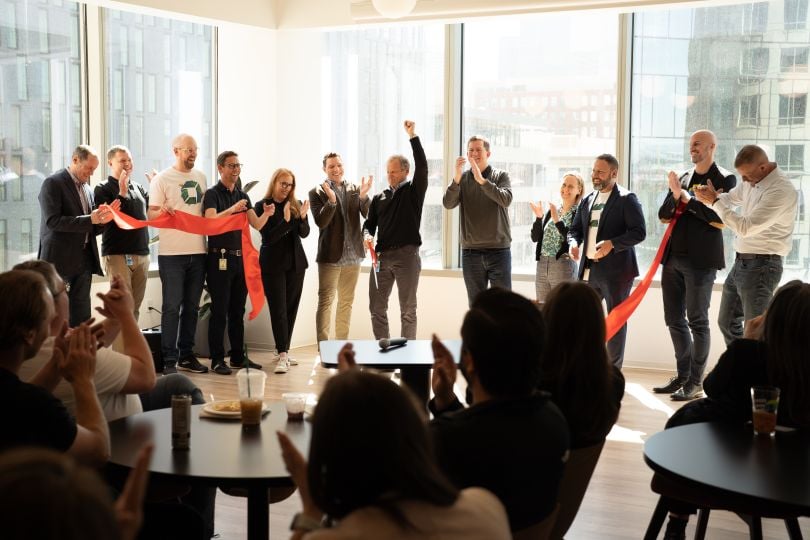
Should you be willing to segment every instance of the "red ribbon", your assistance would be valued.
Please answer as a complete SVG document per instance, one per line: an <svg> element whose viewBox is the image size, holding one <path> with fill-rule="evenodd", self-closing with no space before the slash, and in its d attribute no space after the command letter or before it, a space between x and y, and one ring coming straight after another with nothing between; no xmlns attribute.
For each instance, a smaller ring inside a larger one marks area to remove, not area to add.
<svg viewBox="0 0 810 540"><path fill-rule="evenodd" d="M106 205L102 205L113 214L116 225L121 228L127 230L138 229L149 226L160 228L170 228L189 233L209 236L216 235L236 230L241 230L242 250L245 280L252 308L249 314L249 320L253 320L260 312L263 307L265 299L261 277L261 270L259 264L259 254L252 244L247 216L245 212L221 218L213 219L193 215L180 211L175 211L173 216L164 212L154 220L139 220L114 209Z"/></svg>
<svg viewBox="0 0 810 540"><path fill-rule="evenodd" d="M645 295L654 277L659 266L668 242L671 236L674 225L685 210L686 204L682 200L678 205L674 215L665 231L655 257L650 266L645 276L638 285L626 299L612 310L607 316L605 321L606 325L606 340L610 340L627 321L638 306Z"/></svg>

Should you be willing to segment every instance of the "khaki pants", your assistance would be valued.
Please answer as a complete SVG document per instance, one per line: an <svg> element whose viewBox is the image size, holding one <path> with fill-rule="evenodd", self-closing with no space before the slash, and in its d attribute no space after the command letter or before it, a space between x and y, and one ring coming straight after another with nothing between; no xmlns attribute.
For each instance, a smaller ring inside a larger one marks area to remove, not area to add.
<svg viewBox="0 0 810 540"><path fill-rule="evenodd" d="M318 342L329 339L331 307L337 292L338 302L335 319L335 339L347 339L348 335L355 289L360 269L360 265L346 266L339 266L319 264L319 279L318 302L316 317L316 332Z"/></svg>
<svg viewBox="0 0 810 540"><path fill-rule="evenodd" d="M137 322L139 316L139 309L144 298L147 281L147 276L150 260L149 255L130 255L133 263L131 266L126 265L126 255L109 255L104 257L104 269L107 276L111 279L113 275L118 274L132 291L134 302L134 315Z"/></svg>

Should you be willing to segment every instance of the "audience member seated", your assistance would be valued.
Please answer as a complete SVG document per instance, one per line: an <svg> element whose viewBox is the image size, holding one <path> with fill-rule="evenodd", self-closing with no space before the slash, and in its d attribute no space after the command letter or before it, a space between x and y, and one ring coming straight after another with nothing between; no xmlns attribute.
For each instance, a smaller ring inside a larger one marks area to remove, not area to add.
<svg viewBox="0 0 810 540"><path fill-rule="evenodd" d="M778 425L799 428L810 428L810 363L806 360L810 347L810 284L795 280L780 287L776 292L765 314L745 323L746 337L732 341L704 382L705 398L688 403L667 421L667 428L699 422L716 421L743 424L752 420L751 386L774 386L781 389L777 418ZM677 501L669 501L670 514L664 538L675 540L683 539L689 515L696 509Z"/></svg>
<svg viewBox="0 0 810 540"><path fill-rule="evenodd" d="M566 282L553 289L543 306L543 314L546 325L546 346L543 356L539 388L550 393L554 402L560 409L568 422L572 450L592 446L603 442L617 420L624 391L625 381L621 371L609 361L605 344L605 320L601 301L592 288L583 282Z"/></svg>
<svg viewBox="0 0 810 540"><path fill-rule="evenodd" d="M546 326L546 346L543 358L539 388L548 392L567 420L571 438L571 453L562 478L558 498L558 511L550 536L552 540L563 538L575 519L608 434L618 417L625 382L622 373L609 359L605 345L605 321L601 301L593 289L584 282L567 282L551 290L543 309Z"/></svg>
<svg viewBox="0 0 810 540"><path fill-rule="evenodd" d="M202 393L190 379L179 373L156 378L151 351L133 315L133 298L130 290L119 276L112 276L110 292L98 295L104 306L96 309L107 318L101 324L94 327L103 331L102 342L105 346L97 349L94 380L97 393L107 421L111 421L147 410L170 407L172 394L190 394L194 404L204 403ZM34 259L17 265L13 268L36 271L44 277L53 296L56 314L50 326L50 336L46 339L38 353L21 367L19 375L22 380L30 380L47 364L69 317L69 301L63 281L50 262ZM54 395L60 399L72 413L75 408L75 401L70 385L57 377L49 380ZM112 350L109 346L120 332L123 343L123 354Z"/></svg>
<svg viewBox="0 0 810 540"><path fill-rule="evenodd" d="M0 433L0 451L19 446L41 446L69 453L84 464L101 465L108 459L110 450L107 425L96 395L93 379L95 363L95 340L88 324L84 323L73 330L65 348L56 347L47 367L71 384L76 400L75 420L61 402L40 385L38 376L29 383L21 382L17 374L21 365L36 354L49 332L49 327L54 314L54 303L45 281L39 273L23 270L13 270L0 274L0 296L4 304L0 314L0 408L3 412L2 429Z"/></svg>
<svg viewBox="0 0 810 540"><path fill-rule="evenodd" d="M308 463L282 432L277 433L285 461L299 490L304 510L294 518L292 527L294 539L384 539L392 540L424 538L505 540L510 538L507 517L502 506L492 494L482 488L470 488L458 491L439 470L434 458L426 425L411 395L389 380L377 374L351 369L340 373L327 382L313 417ZM332 524L327 528L320 528L323 523Z"/></svg>
<svg viewBox="0 0 810 540"><path fill-rule="evenodd" d="M63 540L131 540L135 538L141 523L143 498L148 477L148 465L152 452L151 445L141 451L136 467L130 475L123 493L113 505L109 490L94 471L78 464L70 457L47 449L37 448L21 448L0 454L0 520L4 538L14 539Z"/></svg>
<svg viewBox="0 0 810 540"><path fill-rule="evenodd" d="M472 390L473 403L465 410L453 391L456 374L456 365L450 353L434 335L433 344L435 361L432 384L435 396L428 406L435 416L431 429L440 467L457 487L481 486L493 492L505 506L513 533L539 525L555 511L558 488L569 447L569 432L565 419L546 392L537 391L545 334L542 314L533 302L508 290L493 288L482 292L476 297L462 324L461 371Z"/></svg>

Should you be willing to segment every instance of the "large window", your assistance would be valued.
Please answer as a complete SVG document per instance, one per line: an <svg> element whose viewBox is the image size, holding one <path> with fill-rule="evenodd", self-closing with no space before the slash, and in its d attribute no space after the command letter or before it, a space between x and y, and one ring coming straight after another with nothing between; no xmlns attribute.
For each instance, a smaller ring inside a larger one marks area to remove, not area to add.
<svg viewBox="0 0 810 540"><path fill-rule="evenodd" d="M530 238L530 230L535 218L529 206L529 201L559 202L559 185L562 175L569 170L579 171L586 180L586 193L590 186L590 172L596 155L615 152L616 143L618 17L603 14L578 12L574 14L507 17L464 24L463 137L460 151L466 156L464 141L476 133L489 138L492 145L490 163L509 172L514 197L509 212L512 228L512 272L530 273L535 270L534 246Z"/></svg>
<svg viewBox="0 0 810 540"><path fill-rule="evenodd" d="M81 130L79 11L78 4L70 1L45 3L22 0L0 0L0 115L0 215L3 219L0 231L0 271L5 271L22 259L36 256L40 227L38 195L42 182L46 176L68 164L74 147L80 142Z"/></svg>
<svg viewBox="0 0 810 540"><path fill-rule="evenodd" d="M423 211L421 227L422 246L420 251L423 267L441 267L442 209L444 117L444 25L425 25L327 33L324 37L321 67L324 86L322 101L322 131L324 138L320 143L323 153L334 151L342 155L347 180L359 183L362 176L374 175L373 195L387 187L386 168L387 158L394 154L403 154L412 161L410 146L403 125L405 119L416 121L417 133L427 154L429 169L429 186Z"/></svg>
<svg viewBox="0 0 810 540"><path fill-rule="evenodd" d="M731 170L735 155L741 146L752 143L760 144L791 178L802 197L810 176L804 169L804 146L810 135L806 120L808 77L806 37L794 38L784 32L779 23L782 16L788 29L804 28L807 19L806 1L774 0L773 1L703 8L644 12L633 16L631 155L631 185L641 199L647 218L648 237L638 251L643 266L648 265L660 241L664 226L657 221L657 210L667 190L666 175L669 170L681 171L691 167L688 150L690 134L699 129L711 129L718 137L716 163ZM797 222L792 255L786 260L785 280L795 277L807 279L808 253L808 224L803 217ZM733 258L732 235L727 229L725 247L728 268Z"/></svg>

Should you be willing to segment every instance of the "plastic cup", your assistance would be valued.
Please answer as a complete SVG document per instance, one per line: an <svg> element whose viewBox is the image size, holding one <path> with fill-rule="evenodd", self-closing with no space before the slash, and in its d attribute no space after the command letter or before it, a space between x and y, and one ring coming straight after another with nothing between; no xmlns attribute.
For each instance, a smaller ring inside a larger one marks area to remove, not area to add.
<svg viewBox="0 0 810 540"><path fill-rule="evenodd" d="M767 386L756 386L751 388L752 404L753 407L752 412L753 428L756 435L762 435L773 436L775 432L780 392L779 388Z"/></svg>
<svg viewBox="0 0 810 540"><path fill-rule="evenodd" d="M243 425L258 425L261 421L264 394L267 375L263 371L252 369L240 369L237 373L237 379L241 413L241 420Z"/></svg>
<svg viewBox="0 0 810 540"><path fill-rule="evenodd" d="M307 400L308 394L304 393L284 393L282 395L288 416L288 420L295 421L303 421L306 402Z"/></svg>

